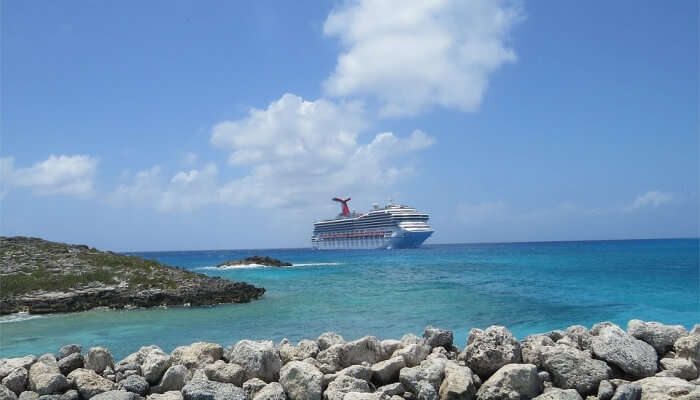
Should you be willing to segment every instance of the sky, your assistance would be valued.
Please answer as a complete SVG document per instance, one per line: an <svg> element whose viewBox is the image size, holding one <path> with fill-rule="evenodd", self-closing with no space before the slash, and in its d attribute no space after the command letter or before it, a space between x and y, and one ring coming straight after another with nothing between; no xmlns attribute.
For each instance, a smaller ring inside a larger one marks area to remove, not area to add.
<svg viewBox="0 0 700 400"><path fill-rule="evenodd" d="M69 1L1 1L0 234L33 236L120 251L309 247L313 221L334 216L340 211L332 196L352 197L350 207L361 212L390 199L428 213L435 233L426 243L445 243L698 237L698 4L694 1L566 1L549 2L482 0L291 1Z"/></svg>

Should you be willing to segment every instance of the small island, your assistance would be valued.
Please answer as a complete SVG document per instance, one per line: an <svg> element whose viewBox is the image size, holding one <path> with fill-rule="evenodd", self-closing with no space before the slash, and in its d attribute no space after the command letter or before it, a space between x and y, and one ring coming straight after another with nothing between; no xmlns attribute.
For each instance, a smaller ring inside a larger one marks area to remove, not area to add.
<svg viewBox="0 0 700 400"><path fill-rule="evenodd" d="M177 305L211 305L223 303L245 303L262 296L266 290L243 282L238 282L197 273L182 268L165 265L156 261L99 250L83 245L74 245L24 237L0 237L0 315L18 312L37 314L83 311L98 307L123 308Z"/></svg>
<svg viewBox="0 0 700 400"><path fill-rule="evenodd" d="M265 256L254 256L236 260L231 260L218 264L217 268L240 265L247 265L254 264L273 267L278 267L293 266L293 263L286 262L273 258Z"/></svg>

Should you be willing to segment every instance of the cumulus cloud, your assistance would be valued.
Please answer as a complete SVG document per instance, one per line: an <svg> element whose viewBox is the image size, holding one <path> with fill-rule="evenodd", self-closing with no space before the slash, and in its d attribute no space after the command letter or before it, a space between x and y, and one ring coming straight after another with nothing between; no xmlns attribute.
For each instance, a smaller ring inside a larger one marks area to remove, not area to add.
<svg viewBox="0 0 700 400"><path fill-rule="evenodd" d="M359 0L347 2L329 15L324 25L324 34L339 38L343 50L338 58L336 68L324 84L325 92L332 96L368 96L380 101L382 115L391 116L413 114L434 105L473 112L480 104L491 74L504 64L516 61L516 53L508 45L510 31L517 22L524 18L519 3L502 0L430 0Z"/></svg>
<svg viewBox="0 0 700 400"><path fill-rule="evenodd" d="M82 197L94 195L95 177L98 163L97 159L86 155L60 156L50 155L48 159L36 163L30 167L20 168L15 167L13 157L0 158L0 178L4 187L3 193L13 187L26 187L32 189L35 193L44 195L53 194L61 194Z"/></svg>
<svg viewBox="0 0 700 400"><path fill-rule="evenodd" d="M651 190L641 195L637 196L633 202L628 206L626 208L627 211L633 211L638 210L644 208L651 207L655 208L669 203L674 200L674 196L670 193L666 193L655 190Z"/></svg>

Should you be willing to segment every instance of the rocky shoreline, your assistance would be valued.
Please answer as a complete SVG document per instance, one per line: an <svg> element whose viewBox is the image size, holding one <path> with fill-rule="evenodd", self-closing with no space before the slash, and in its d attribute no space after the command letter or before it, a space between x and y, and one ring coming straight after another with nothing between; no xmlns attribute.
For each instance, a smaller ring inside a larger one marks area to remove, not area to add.
<svg viewBox="0 0 700 400"><path fill-rule="evenodd" d="M243 282L237 282L196 273L181 268L168 266L155 261L98 250L84 245L73 245L23 237L0 237L0 315L21 312L35 314L58 313L84 311L98 307L125 308L183 305L195 306L228 303L246 303L263 295L266 290Z"/></svg>
<svg viewBox="0 0 700 400"><path fill-rule="evenodd" d="M93 347L84 352L80 345L64 345L57 353L0 360L0 400L140 400L342 400L527 400L700 400L700 324L689 331L682 326L632 320L625 330L610 322L597 323L591 329L578 325L517 340L504 326L492 326L485 330L472 329L463 350L454 345L452 331L427 327L421 338L409 333L398 339L380 340L370 335L347 343L342 336L332 332L324 333L315 340L303 340L295 345L285 339L280 342L242 340L226 348L219 344L199 342L176 348L169 354L156 346L144 346L117 363L107 348Z"/></svg>

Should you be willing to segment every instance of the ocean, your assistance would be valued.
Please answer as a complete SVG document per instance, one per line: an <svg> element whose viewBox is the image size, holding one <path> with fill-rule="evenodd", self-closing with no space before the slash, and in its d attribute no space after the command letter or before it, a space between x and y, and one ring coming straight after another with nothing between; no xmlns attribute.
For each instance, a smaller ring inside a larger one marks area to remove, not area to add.
<svg viewBox="0 0 700 400"><path fill-rule="evenodd" d="M454 330L456 345L463 349L469 329L497 324L506 326L518 337L579 324L589 327L597 322L608 320L625 327L628 320L635 318L691 327L700 321L699 239L694 239L433 245L416 249L392 250L315 251L308 249L231 250L129 253L210 275L247 282L267 289L263 298L249 303L193 308L176 307L123 311L97 311L45 316L12 315L0 317L0 358L31 354L56 353L63 344L78 343L84 347L107 346L118 360L144 345L155 344L167 351L197 341L211 341L227 346L241 339L299 340L305 338L314 339L324 331L336 331L349 340L370 334L383 338L398 338L407 333L421 334L426 325ZM246 266L221 270L212 267L224 261L255 255L265 255L294 263L293 267L281 268Z"/></svg>

